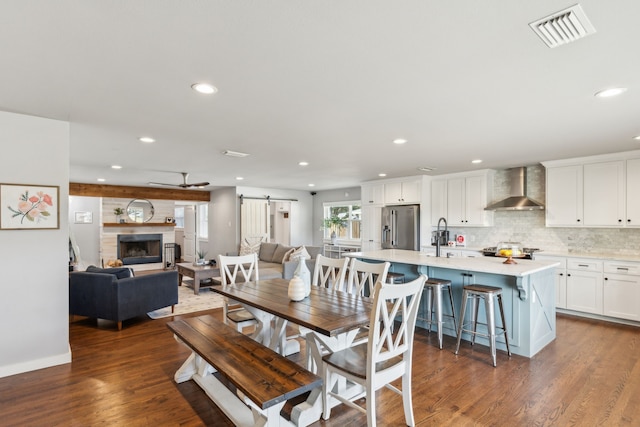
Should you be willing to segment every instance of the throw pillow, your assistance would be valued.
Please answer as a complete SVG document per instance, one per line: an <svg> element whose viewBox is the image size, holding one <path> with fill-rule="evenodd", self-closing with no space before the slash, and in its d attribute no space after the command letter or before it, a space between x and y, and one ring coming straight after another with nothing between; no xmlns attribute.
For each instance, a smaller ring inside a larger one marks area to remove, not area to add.
<svg viewBox="0 0 640 427"><path fill-rule="evenodd" d="M293 252L294 252L296 248L292 247L287 251L283 257L282 261L283 265L284 263L290 261L291 259L290 257Z"/></svg>
<svg viewBox="0 0 640 427"><path fill-rule="evenodd" d="M300 257L304 258L305 259L311 259L311 257L304 245L294 250L290 255L290 260L296 260Z"/></svg>
<svg viewBox="0 0 640 427"><path fill-rule="evenodd" d="M267 262L271 262L271 261L276 250L278 245L277 243L265 242L261 244L258 257L262 261Z"/></svg>
<svg viewBox="0 0 640 427"><path fill-rule="evenodd" d="M133 271L129 268L125 267L117 268L108 268L104 269L92 265L87 267L86 271L96 273L102 273L115 275L118 280L124 278L133 277Z"/></svg>
<svg viewBox="0 0 640 427"><path fill-rule="evenodd" d="M282 263L283 260L285 255L291 248L291 247L284 245L278 244L278 245L271 259L272 264L273 263Z"/></svg>
<svg viewBox="0 0 640 427"><path fill-rule="evenodd" d="M241 243L239 255L243 255L256 254L260 251L261 242L253 243L250 244L246 239L241 242Z"/></svg>

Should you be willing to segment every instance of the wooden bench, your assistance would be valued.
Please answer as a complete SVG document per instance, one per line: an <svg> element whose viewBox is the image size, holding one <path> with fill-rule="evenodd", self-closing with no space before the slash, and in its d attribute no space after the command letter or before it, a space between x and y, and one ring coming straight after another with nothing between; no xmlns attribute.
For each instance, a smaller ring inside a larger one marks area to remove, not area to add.
<svg viewBox="0 0 640 427"><path fill-rule="evenodd" d="M169 322L167 326L175 334L176 338L191 349L192 353L176 373L174 378L177 384L193 379L228 417L238 426L272 426L295 425L280 416L280 412L287 400L322 386L322 379L308 371L303 367L233 329L210 315L206 315ZM236 395L212 374L216 371L237 388Z"/></svg>

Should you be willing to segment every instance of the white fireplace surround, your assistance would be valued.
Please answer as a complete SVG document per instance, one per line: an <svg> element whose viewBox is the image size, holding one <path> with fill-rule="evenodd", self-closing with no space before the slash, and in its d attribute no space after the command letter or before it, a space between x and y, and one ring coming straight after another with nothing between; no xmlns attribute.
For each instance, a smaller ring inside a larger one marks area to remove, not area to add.
<svg viewBox="0 0 640 427"><path fill-rule="evenodd" d="M175 243L175 231L173 227L167 227L165 218L175 216L175 201L155 200L150 200L154 206L155 214L151 221L140 226L136 226L131 224L120 226L101 227L100 234L100 256L102 262L106 268L108 262L117 260L117 254L118 234L123 235L130 234L134 235L147 234L162 234L163 247L165 243ZM102 223L116 223L116 218L113 212L116 207L126 207L131 199L107 198L102 198ZM164 269L164 246L161 250L163 262L127 265L135 271ZM159 226L151 225L155 223Z"/></svg>

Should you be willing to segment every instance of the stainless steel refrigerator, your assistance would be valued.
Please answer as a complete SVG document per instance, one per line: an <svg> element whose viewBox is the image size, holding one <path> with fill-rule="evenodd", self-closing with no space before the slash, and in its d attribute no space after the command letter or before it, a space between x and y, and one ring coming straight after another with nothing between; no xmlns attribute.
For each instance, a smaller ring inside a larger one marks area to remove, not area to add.
<svg viewBox="0 0 640 427"><path fill-rule="evenodd" d="M382 208L382 249L397 249L420 250L419 234L420 236L419 217L419 205L405 205L401 206L387 206Z"/></svg>

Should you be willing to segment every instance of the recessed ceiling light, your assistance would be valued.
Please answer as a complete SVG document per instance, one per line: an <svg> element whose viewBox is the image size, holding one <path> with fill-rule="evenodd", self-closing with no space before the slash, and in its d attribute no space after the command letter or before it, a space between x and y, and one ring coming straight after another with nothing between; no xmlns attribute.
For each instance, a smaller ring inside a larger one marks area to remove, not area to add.
<svg viewBox="0 0 640 427"><path fill-rule="evenodd" d="M308 166L309 164L309 163L305 161L302 161L298 163L301 166Z"/></svg>
<svg viewBox="0 0 640 427"><path fill-rule="evenodd" d="M228 150L225 150L221 153L224 155L232 157L246 157L250 155L246 153L245 153Z"/></svg>
<svg viewBox="0 0 640 427"><path fill-rule="evenodd" d="M240 176L239 176L234 179L238 180L243 180L244 178Z"/></svg>
<svg viewBox="0 0 640 427"><path fill-rule="evenodd" d="M311 183L307 185L310 187L314 187L316 185L312 183Z"/></svg>
<svg viewBox="0 0 640 427"><path fill-rule="evenodd" d="M213 94L217 92L218 90L215 86L205 83L196 83L191 86L194 90L200 93L205 94Z"/></svg>
<svg viewBox="0 0 640 427"><path fill-rule="evenodd" d="M472 160L471 163L476 164L482 163L482 160L480 159L474 159L476 160Z"/></svg>
<svg viewBox="0 0 640 427"><path fill-rule="evenodd" d="M122 166L118 165L112 165L111 168L114 169L122 169Z"/></svg>
<svg viewBox="0 0 640 427"><path fill-rule="evenodd" d="M640 140L640 135L636 135L638 136L634 136L633 139L636 140Z"/></svg>
<svg viewBox="0 0 640 427"><path fill-rule="evenodd" d="M594 96L598 97L603 98L611 97L619 95L623 93L627 90L627 88L621 87L617 87L615 88L611 88L603 90L596 92Z"/></svg>
<svg viewBox="0 0 640 427"><path fill-rule="evenodd" d="M379 173L378 176L381 177L385 177L388 175L385 173Z"/></svg>
<svg viewBox="0 0 640 427"><path fill-rule="evenodd" d="M103 178L98 178L97 181L100 182L104 182L107 181Z"/></svg>
<svg viewBox="0 0 640 427"><path fill-rule="evenodd" d="M155 142L155 139L151 137L145 136L139 138L139 141L145 143L151 143Z"/></svg>
<svg viewBox="0 0 640 427"><path fill-rule="evenodd" d="M402 145L400 144L404 144L408 141L406 139L400 138L396 138L398 139L394 139L393 142L395 144Z"/></svg>

